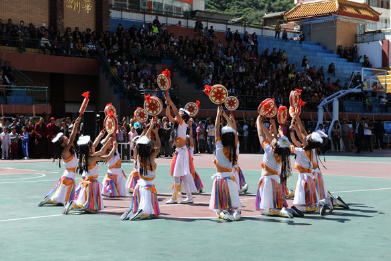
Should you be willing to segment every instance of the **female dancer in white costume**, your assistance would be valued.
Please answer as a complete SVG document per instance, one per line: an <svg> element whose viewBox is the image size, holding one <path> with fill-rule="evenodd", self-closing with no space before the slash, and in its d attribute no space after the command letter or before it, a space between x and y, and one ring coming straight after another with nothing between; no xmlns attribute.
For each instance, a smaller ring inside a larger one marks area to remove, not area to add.
<svg viewBox="0 0 391 261"><path fill-rule="evenodd" d="M76 195L76 199L69 202L64 206L63 213L67 215L71 210L84 211L84 212L93 213L104 209L103 199L101 194L102 184L98 179L99 169L96 161L103 161L113 157L117 143L116 139L113 142L113 147L108 155L100 156L93 156L96 155L102 155L102 152L105 151L113 139L109 138L100 151L95 153L95 148L92 143L89 136L84 136L79 138L77 143L79 147L80 153L79 161L78 165L79 173L82 174L82 182L80 185L80 189Z"/></svg>
<svg viewBox="0 0 391 261"><path fill-rule="evenodd" d="M190 113L183 109L178 110L171 100L169 96L166 96L166 102L167 106L166 110L166 114L171 123L174 124L174 130L176 134L176 138L174 142L175 148L176 146L176 151L171 163L171 169L170 173L174 178L174 188L171 199L166 202L166 204L177 204L177 196L179 192L181 183L186 193L187 198L180 203L185 204L193 204L193 197L191 192L191 188L189 182L193 181L190 165L192 160L189 151L186 146L186 138L187 122L190 117ZM170 111L170 106L175 114L175 118L172 117Z"/></svg>
<svg viewBox="0 0 391 261"><path fill-rule="evenodd" d="M123 170L122 171L121 159L119 155L118 149L118 145L116 146L114 155L110 158L106 159L109 168L107 173L103 181L103 185L101 193L108 196L113 197L117 197L126 196L126 176ZM110 143L107 148L103 154L108 155L114 146Z"/></svg>
<svg viewBox="0 0 391 261"><path fill-rule="evenodd" d="M291 175L291 170L289 157L290 155L290 143L287 137L284 136L281 127L278 138L275 131L275 138L273 137L264 125L261 116L258 116L257 123L257 129L260 142L265 152L263 157L262 170L262 176L259 183L256 200L256 210L260 211L262 215L280 216L283 217L291 218L295 216L304 217L303 213L294 206L290 209L288 209L288 205L285 198L285 194L281 183L285 182Z"/></svg>
<svg viewBox="0 0 391 261"><path fill-rule="evenodd" d="M232 171L233 165L234 167L237 161L236 148L237 141L238 139L236 129L236 125L223 111L222 107L218 106L215 126L215 133L216 141L215 139L216 152L214 162L216 166L216 173L212 178L214 179L209 208L210 209L214 210L219 218L229 221L240 220L241 218L241 212L239 208L242 206L239 197L238 185ZM220 118L222 114L227 121L228 126L223 127L220 133Z"/></svg>
<svg viewBox="0 0 391 261"><path fill-rule="evenodd" d="M62 176L53 188L39 204L38 206L40 207L46 204L50 204L63 205L67 202L74 199L75 189L75 173L77 165L77 156L75 151L73 145L75 138L81 119L77 118L75 122L69 139L61 132L51 141L55 144L56 150L56 155L55 159L58 158L58 159L62 158L65 166L65 170ZM59 162L59 167L61 167L60 164L60 159Z"/></svg>
<svg viewBox="0 0 391 261"><path fill-rule="evenodd" d="M325 215L327 208L329 208L331 213L333 209L333 205L330 199L328 198L320 200L319 199L312 173L313 166L312 161L313 154L312 149L321 147L322 140L318 133L313 133L304 137L299 129L303 128L300 118L296 115L294 115L290 129L291 135L291 139L295 146L291 145L291 152L296 154L295 167L299 170L299 175L295 190L293 205L301 211L304 212L314 212L319 210L321 216ZM297 141L293 130L296 130L296 133L302 142ZM297 127L297 123L302 127Z"/></svg>
<svg viewBox="0 0 391 261"><path fill-rule="evenodd" d="M138 155L139 172L139 178L133 194L133 199L131 207L126 212L121 215L121 220L139 220L152 218L156 218L160 213L156 189L155 187L154 180L156 173L157 164L155 162L155 158L159 153L161 144L158 132L158 128L154 122L152 121L148 130L147 133L139 138L136 143ZM156 141L155 143L150 139L152 130L154 132Z"/></svg>

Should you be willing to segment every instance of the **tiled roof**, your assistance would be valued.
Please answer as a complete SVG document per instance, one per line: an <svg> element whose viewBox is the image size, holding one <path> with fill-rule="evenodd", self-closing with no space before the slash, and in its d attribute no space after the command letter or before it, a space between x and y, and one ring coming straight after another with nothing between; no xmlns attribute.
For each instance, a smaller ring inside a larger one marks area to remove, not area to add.
<svg viewBox="0 0 391 261"><path fill-rule="evenodd" d="M365 3L358 3L345 0L329 0L325 1L313 2L305 3L301 3L289 11L285 13L286 18L288 22L298 20L335 15L341 15L356 18L375 21L379 21L379 15L382 14L378 12Z"/></svg>

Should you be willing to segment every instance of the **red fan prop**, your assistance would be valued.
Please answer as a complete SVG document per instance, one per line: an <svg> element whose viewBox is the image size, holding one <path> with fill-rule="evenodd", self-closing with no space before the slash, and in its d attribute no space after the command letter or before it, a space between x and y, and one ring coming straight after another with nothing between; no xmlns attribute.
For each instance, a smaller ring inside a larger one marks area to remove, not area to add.
<svg viewBox="0 0 391 261"><path fill-rule="evenodd" d="M258 113L263 117L267 117L271 118L275 116L277 112L277 108L274 99L269 98L269 99L264 100L259 106L258 109Z"/></svg>
<svg viewBox="0 0 391 261"><path fill-rule="evenodd" d="M297 114L295 115L299 116L301 112L301 106L299 106L296 108L290 107L289 110L289 114L293 119L293 114Z"/></svg>
<svg viewBox="0 0 391 261"><path fill-rule="evenodd" d="M197 115L199 111L199 101L195 102L197 103L191 102L187 103L184 108L185 110L189 111L190 115L190 117L193 117Z"/></svg>
<svg viewBox="0 0 391 261"><path fill-rule="evenodd" d="M109 111L113 111L113 115L115 116L117 115L115 107L111 104L113 103L109 103L108 105L107 103L104 111L105 112L105 116L107 116Z"/></svg>
<svg viewBox="0 0 391 261"><path fill-rule="evenodd" d="M288 110L286 106L280 106L278 110L278 114L277 119L279 124L283 126L285 126L286 123L288 118Z"/></svg>
<svg viewBox="0 0 391 261"><path fill-rule="evenodd" d="M225 106L232 114L232 110L233 111L237 109L239 105L239 99L238 101L237 97L233 96L229 96L225 102Z"/></svg>
<svg viewBox="0 0 391 261"><path fill-rule="evenodd" d="M104 126L108 134L109 135L116 134L118 127L118 121L116 117L113 112L114 111L109 111L107 116L106 117L104 121Z"/></svg>
<svg viewBox="0 0 391 261"><path fill-rule="evenodd" d="M134 116L137 122L142 123L146 122L148 119L148 114L145 109L138 107L140 108L137 108L134 112Z"/></svg>
<svg viewBox="0 0 391 261"><path fill-rule="evenodd" d="M160 89L166 92L167 95L168 93L168 91L171 86L171 79L170 81L171 74L169 70L167 68L166 70L162 72L163 73L159 75L157 79L157 83Z"/></svg>
<svg viewBox="0 0 391 261"><path fill-rule="evenodd" d="M291 91L289 100L290 102L290 106L294 108L297 108L299 106L300 96L299 92L295 91Z"/></svg>
<svg viewBox="0 0 391 261"><path fill-rule="evenodd" d="M79 116L80 118L83 114L88 104L90 96L89 91L85 92L82 95L84 98L83 102L79 111Z"/></svg>
<svg viewBox="0 0 391 261"><path fill-rule="evenodd" d="M209 85L205 85L205 88L204 93L208 95L210 100L214 103L219 105L225 102L228 97L228 92L226 88L223 85L217 84L211 87Z"/></svg>
<svg viewBox="0 0 391 261"><path fill-rule="evenodd" d="M145 95L145 97L144 108L147 113L152 116L156 116L160 114L163 108L163 104L161 100L157 97L152 96L152 97L149 95Z"/></svg>

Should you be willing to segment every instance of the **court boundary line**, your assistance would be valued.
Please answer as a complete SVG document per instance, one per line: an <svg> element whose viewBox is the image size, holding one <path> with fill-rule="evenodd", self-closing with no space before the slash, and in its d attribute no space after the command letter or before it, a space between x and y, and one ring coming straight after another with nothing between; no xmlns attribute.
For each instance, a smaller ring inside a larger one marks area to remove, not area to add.
<svg viewBox="0 0 391 261"><path fill-rule="evenodd" d="M3 184L8 182L1 182L4 181L11 181L13 183L18 183L17 181L24 180L33 179L41 178L46 177L46 175L42 173L23 173L19 174L3 174L6 175L42 175L37 177L23 178L7 179L4 180L0 179L0 184ZM16 181L16 182L14 182L12 181Z"/></svg>

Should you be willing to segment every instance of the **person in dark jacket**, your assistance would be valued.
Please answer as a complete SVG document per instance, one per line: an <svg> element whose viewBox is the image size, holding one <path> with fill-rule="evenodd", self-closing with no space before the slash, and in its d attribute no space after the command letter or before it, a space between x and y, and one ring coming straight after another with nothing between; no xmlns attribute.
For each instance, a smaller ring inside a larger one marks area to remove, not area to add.
<svg viewBox="0 0 391 261"><path fill-rule="evenodd" d="M360 153L363 149L364 129L365 119L366 118L361 118L361 120L360 121L358 117L356 120L356 132L355 143L357 147L357 149L356 153Z"/></svg>

